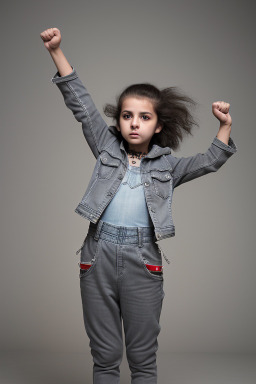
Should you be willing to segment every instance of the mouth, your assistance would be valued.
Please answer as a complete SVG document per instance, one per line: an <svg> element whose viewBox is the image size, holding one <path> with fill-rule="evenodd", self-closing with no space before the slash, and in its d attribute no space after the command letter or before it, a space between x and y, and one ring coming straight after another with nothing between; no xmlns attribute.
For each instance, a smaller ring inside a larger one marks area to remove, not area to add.
<svg viewBox="0 0 256 384"><path fill-rule="evenodd" d="M131 133L130 136L134 136L135 137L140 135L137 133Z"/></svg>

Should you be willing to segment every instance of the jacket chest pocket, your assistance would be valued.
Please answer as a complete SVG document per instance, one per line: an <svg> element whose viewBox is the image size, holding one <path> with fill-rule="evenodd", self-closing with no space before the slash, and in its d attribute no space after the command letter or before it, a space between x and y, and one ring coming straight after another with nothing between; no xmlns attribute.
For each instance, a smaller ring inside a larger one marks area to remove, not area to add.
<svg viewBox="0 0 256 384"><path fill-rule="evenodd" d="M100 156L100 160L99 165L98 172L97 174L99 179L110 179L113 175L114 173L117 169L119 165L119 161L116 159L111 158L110 156L104 155L102 156Z"/></svg>
<svg viewBox="0 0 256 384"><path fill-rule="evenodd" d="M155 194L164 199L167 199L169 195L170 197L172 185L172 176L169 170L162 171L158 171L154 170L155 171L151 171L151 175L153 187L153 190Z"/></svg>

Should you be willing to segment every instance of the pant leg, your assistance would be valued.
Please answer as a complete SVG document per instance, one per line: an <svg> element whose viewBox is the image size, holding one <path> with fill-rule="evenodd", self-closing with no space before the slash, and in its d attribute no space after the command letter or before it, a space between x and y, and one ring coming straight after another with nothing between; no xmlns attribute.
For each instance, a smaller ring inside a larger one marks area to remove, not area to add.
<svg viewBox="0 0 256 384"><path fill-rule="evenodd" d="M131 372L131 384L157 384L157 373L156 354L158 347L157 337L159 334L161 327L159 323L164 295L163 286L163 275L154 275L145 267L144 258L149 264L162 265L162 258L156 243L153 242L144 244L142 248L135 246L121 246L120 252L122 253L123 263L123 275L120 281L120 303L124 327L127 358Z"/></svg>
<svg viewBox="0 0 256 384"><path fill-rule="evenodd" d="M121 315L119 301L119 297L116 280L116 245L110 242L106 242L101 239L97 241L91 236L87 236L84 246L81 252L81 262L89 262L94 259L92 267L80 276L80 284L84 321L86 332L90 340L91 353L93 357L94 364L93 369L93 384L120 384L120 372L119 367L122 360L123 351L122 328Z"/></svg>

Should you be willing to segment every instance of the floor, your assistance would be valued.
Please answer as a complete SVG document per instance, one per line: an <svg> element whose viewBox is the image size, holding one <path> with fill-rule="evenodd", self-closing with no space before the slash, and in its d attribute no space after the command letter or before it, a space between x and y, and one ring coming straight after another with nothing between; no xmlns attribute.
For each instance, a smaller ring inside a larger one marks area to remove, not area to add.
<svg viewBox="0 0 256 384"><path fill-rule="evenodd" d="M256 384L256 355L240 354L173 354L165 355L158 353L158 384ZM92 384L92 360L91 355L83 354L72 354L42 353L15 351L17 352L6 352L0 354L0 384L88 384ZM121 367L121 384L130 384L130 374L125 355Z"/></svg>

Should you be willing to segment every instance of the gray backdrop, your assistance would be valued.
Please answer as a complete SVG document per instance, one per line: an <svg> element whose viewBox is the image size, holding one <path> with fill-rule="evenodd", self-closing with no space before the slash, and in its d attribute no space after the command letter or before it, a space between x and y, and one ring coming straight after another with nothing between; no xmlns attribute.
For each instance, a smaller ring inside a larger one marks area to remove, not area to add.
<svg viewBox="0 0 256 384"><path fill-rule="evenodd" d="M256 283L255 238L255 124L254 120L255 98L255 33L254 22L255 6L253 1L138 1L56 1L7 1L1 8L1 98L1 289L1 348L5 350L66 351L74 352L89 351L89 344L83 324L76 251L80 246L90 223L74 212L85 190L95 163L79 124L65 106L59 90L51 81L56 69L40 37L42 31L50 27L58 27L62 34L62 50L89 90L100 112L105 102L113 102L120 90L131 83L149 81L160 87L176 85L200 104L195 112L201 126L186 140L174 156L186 156L206 151L218 130L218 122L212 114L211 103L223 99L231 104L232 136L239 151L217 172L178 187L174 194L173 213L176 229L176 237L159 243L171 261L169 266L164 260L165 296L161 320L162 329L159 338L159 352L255 352L256 342L255 324L256 320L255 295Z"/></svg>

